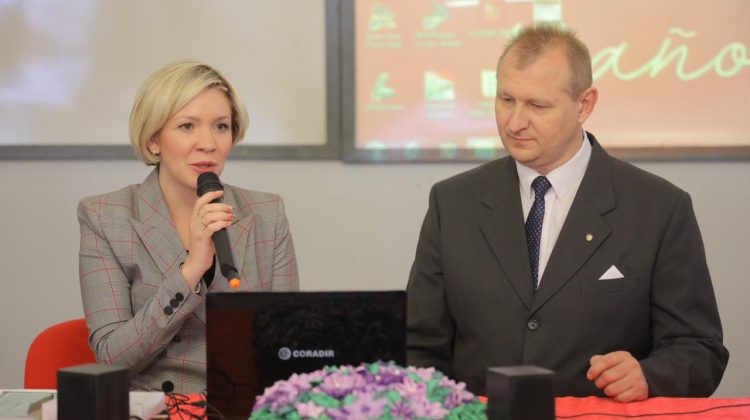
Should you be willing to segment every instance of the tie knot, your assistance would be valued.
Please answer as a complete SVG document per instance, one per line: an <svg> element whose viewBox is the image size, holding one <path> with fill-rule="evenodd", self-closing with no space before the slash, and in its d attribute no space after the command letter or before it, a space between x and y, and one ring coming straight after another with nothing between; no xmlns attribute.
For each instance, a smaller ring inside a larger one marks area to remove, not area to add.
<svg viewBox="0 0 750 420"><path fill-rule="evenodd" d="M535 197L543 197L546 193L548 189L552 186L548 179L543 176L539 176L532 181L532 186L535 192Z"/></svg>

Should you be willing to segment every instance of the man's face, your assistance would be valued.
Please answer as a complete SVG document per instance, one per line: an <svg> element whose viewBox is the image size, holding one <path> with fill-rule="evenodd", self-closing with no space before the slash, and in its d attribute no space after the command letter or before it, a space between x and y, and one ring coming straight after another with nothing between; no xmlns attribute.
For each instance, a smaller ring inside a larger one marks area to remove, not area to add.
<svg viewBox="0 0 750 420"><path fill-rule="evenodd" d="M589 88L576 98L572 98L570 91L572 76L569 64L562 48L549 46L537 60L521 69L516 66L517 62L515 53L511 50L501 62L498 71L498 87L495 107L498 130L505 148L515 160L543 174L547 174L573 157L580 147L582 140L582 124L590 114L596 101L597 93L594 88Z"/></svg>

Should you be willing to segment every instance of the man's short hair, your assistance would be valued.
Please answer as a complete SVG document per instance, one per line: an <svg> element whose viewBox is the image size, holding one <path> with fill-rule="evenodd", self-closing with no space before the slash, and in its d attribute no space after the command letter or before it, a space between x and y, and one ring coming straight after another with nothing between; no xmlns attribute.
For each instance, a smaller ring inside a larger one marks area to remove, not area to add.
<svg viewBox="0 0 750 420"><path fill-rule="evenodd" d="M510 41L506 46L498 62L498 72L503 59L512 51L516 67L522 69L536 61L548 48L563 47L568 61L572 76L569 94L574 98L578 97L583 91L592 86L592 68L590 55L587 47L577 36L574 30L566 25L547 23L538 23L523 27Z"/></svg>
<svg viewBox="0 0 750 420"><path fill-rule="evenodd" d="M248 116L244 103L233 85L215 68L199 62L186 60L170 64L156 71L144 82L137 95L130 115L130 140L136 156L147 165L157 165L160 159L150 151L148 146L149 140L161 130L166 122L191 101L208 89L217 88L224 91L230 104L231 114L232 141L234 145L243 138L248 125Z"/></svg>

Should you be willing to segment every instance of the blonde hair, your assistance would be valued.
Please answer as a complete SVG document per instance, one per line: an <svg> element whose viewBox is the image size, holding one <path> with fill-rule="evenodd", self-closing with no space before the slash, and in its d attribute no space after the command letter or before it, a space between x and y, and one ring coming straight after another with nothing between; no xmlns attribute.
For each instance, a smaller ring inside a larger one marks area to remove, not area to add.
<svg viewBox="0 0 750 420"><path fill-rule="evenodd" d="M232 84L217 70L203 63L192 61L180 61L168 65L158 70L148 77L139 90L130 115L130 140L136 156L147 165L157 165L160 158L149 150L149 142L163 127L165 123L181 109L207 89L218 88L225 92L230 103L231 113L232 143L235 144L243 138L248 126L248 115L242 99Z"/></svg>
<svg viewBox="0 0 750 420"><path fill-rule="evenodd" d="M516 68L523 69L538 59L548 48L563 47L572 76L569 94L576 99L582 92L592 86L592 65L588 48L578 37L573 29L565 25L549 23L539 23L529 25L521 29L506 46L498 62L498 70L504 58L512 51Z"/></svg>

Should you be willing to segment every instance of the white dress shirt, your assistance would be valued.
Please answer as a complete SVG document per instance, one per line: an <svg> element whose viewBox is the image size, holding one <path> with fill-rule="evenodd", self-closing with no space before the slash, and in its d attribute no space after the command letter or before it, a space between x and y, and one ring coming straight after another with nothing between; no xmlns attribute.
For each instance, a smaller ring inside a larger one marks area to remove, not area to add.
<svg viewBox="0 0 750 420"><path fill-rule="evenodd" d="M592 147L585 131L584 131L582 144L578 152L569 160L546 175L552 186L545 194L545 209L540 242L538 275L540 288L546 265L556 242L581 182L586 170L591 155ZM541 174L534 170L516 162L524 221L527 218L534 200L534 192L531 186L533 180Z"/></svg>

